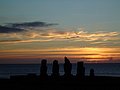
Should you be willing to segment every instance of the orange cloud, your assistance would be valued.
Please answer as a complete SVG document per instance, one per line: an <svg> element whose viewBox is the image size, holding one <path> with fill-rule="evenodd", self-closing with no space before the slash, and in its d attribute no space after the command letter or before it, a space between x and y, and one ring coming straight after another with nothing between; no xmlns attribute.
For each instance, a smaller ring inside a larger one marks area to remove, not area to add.
<svg viewBox="0 0 120 90"><path fill-rule="evenodd" d="M92 33L91 31L91 33L86 31L81 31L83 30L79 31L75 32L76 31L62 31L55 29L41 29L39 30L31 31L19 33L18 33L2 34L0 37L4 39L2 40L0 40L0 43L20 43L35 42L50 41L56 41L63 40L63 41L65 40L80 41L93 42L93 44L96 43L108 41L111 41L120 40L120 33L118 32L96 32Z"/></svg>

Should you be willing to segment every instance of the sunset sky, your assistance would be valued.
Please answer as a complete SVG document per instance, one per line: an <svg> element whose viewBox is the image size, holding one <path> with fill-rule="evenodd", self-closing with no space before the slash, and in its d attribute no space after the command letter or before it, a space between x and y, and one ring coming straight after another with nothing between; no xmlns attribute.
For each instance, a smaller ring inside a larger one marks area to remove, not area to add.
<svg viewBox="0 0 120 90"><path fill-rule="evenodd" d="M48 59L48 63L56 59L60 60L58 61L63 63L64 56L70 57L71 62L83 61L88 62L114 62L112 63L120 62L120 0L0 0L0 64L7 63L39 63L41 59Z"/></svg>

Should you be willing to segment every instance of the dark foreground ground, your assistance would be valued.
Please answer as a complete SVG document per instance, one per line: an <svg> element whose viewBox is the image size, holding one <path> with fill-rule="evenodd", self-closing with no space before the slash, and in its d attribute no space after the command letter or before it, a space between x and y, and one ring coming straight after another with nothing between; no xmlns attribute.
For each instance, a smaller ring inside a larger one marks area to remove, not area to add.
<svg viewBox="0 0 120 90"><path fill-rule="evenodd" d="M66 78L62 76L58 78L53 78L49 76L47 79L40 79L40 77L38 76L31 75L29 76L15 76L10 78L12 79L0 79L0 90L24 90L22 89L29 90L120 90L120 77L109 77L97 76L93 77L85 76L82 80L81 78L77 78L73 76L69 78Z"/></svg>

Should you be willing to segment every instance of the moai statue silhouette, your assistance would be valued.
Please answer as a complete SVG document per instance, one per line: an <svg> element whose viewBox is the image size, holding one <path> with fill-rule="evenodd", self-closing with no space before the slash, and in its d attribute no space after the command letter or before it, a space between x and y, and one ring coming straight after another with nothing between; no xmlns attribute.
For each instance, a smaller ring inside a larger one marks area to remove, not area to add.
<svg viewBox="0 0 120 90"><path fill-rule="evenodd" d="M53 62L52 71L52 75L50 75L54 78L58 78L59 76L59 65L57 60L54 60Z"/></svg>
<svg viewBox="0 0 120 90"><path fill-rule="evenodd" d="M85 71L84 62L80 61L82 62L77 62L77 72L76 77L79 79L83 79L85 76Z"/></svg>
<svg viewBox="0 0 120 90"><path fill-rule="evenodd" d="M48 74L47 76L47 61L48 60L44 59L41 61L40 74L41 79L43 79L43 80L47 78Z"/></svg>
<svg viewBox="0 0 120 90"><path fill-rule="evenodd" d="M94 77L95 76L94 73L94 69L90 69L90 77Z"/></svg>
<svg viewBox="0 0 120 90"><path fill-rule="evenodd" d="M64 70L65 73L64 76L69 77L73 74L71 74L72 66L72 65L67 57L65 57Z"/></svg>

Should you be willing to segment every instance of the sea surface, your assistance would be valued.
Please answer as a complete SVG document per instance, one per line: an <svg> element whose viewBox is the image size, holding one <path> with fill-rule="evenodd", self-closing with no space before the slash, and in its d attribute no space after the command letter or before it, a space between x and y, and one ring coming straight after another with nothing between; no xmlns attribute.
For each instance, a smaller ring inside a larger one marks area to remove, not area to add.
<svg viewBox="0 0 120 90"><path fill-rule="evenodd" d="M40 74L40 64L0 64L0 78L10 78L10 76L19 75L35 74L38 75ZM87 62L85 65L84 63L85 70L85 74L88 75L89 75L89 72L91 68L93 68L96 76L113 76L120 77L120 63L90 63L88 64ZM51 75L52 71L52 64L47 64L48 69L47 71L48 75ZM76 70L77 66L76 64L72 64L72 74L75 75L76 75ZM60 68L60 75L63 75L64 73L63 64L59 64Z"/></svg>

